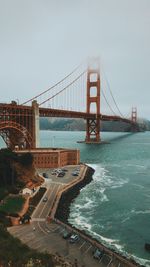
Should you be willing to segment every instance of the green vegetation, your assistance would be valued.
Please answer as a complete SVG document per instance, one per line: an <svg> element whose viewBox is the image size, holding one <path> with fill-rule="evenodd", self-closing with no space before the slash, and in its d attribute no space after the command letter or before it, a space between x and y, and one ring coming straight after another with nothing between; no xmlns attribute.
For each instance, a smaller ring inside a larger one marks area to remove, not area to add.
<svg viewBox="0 0 150 267"><path fill-rule="evenodd" d="M21 243L19 239L12 237L2 225L0 225L0 266L5 266L5 267L9 266L14 267L23 267L27 266L38 267L54 267L54 264L52 260L52 256L48 254L44 253L39 253L34 250L30 249L25 245ZM30 263L32 262L32 265L26 265Z"/></svg>
<svg viewBox="0 0 150 267"><path fill-rule="evenodd" d="M31 166L33 162L33 157L31 153L24 153L26 154L22 154L22 155L18 157L18 161L21 162L19 163L26 167Z"/></svg>
<svg viewBox="0 0 150 267"><path fill-rule="evenodd" d="M40 121L40 129L45 130L49 130L70 131L68 130L75 131L85 131L86 127L85 120L81 119L57 119L41 118ZM107 131L126 132L131 131L131 125L127 123L119 121L112 121L114 122L108 121L101 121L101 131ZM140 129L141 130L150 130L150 121L142 119L139 119L138 122Z"/></svg>
<svg viewBox="0 0 150 267"><path fill-rule="evenodd" d="M61 119L63 118L55 119L43 118L41 119L40 120L40 129L47 130L51 130L65 131L73 130L71 131L78 130L85 130L85 121L81 119Z"/></svg>
<svg viewBox="0 0 150 267"><path fill-rule="evenodd" d="M18 181L16 171L14 165L14 163L19 163L25 167L32 165L33 159L32 155L29 153L24 154L20 156L19 156L14 152L9 149L1 149L0 152L0 188L2 187L7 188L7 189L11 187L11 190L17 186L15 185L21 186L21 183Z"/></svg>
<svg viewBox="0 0 150 267"><path fill-rule="evenodd" d="M16 173L12 165L12 161L13 162L17 160L17 155L10 150L8 149L2 149L4 150L0 150L0 187L5 187L12 185L16 182Z"/></svg>
<svg viewBox="0 0 150 267"><path fill-rule="evenodd" d="M5 198L4 203L0 205L0 211L4 212L8 214L12 213L16 213L20 211L25 201L25 199L21 196L7 196L9 197Z"/></svg>

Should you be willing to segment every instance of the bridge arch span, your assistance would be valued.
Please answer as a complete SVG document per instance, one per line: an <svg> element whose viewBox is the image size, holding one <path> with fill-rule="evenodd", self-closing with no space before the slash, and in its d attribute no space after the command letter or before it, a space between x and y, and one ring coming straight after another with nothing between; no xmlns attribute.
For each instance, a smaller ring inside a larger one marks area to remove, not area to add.
<svg viewBox="0 0 150 267"><path fill-rule="evenodd" d="M8 147L14 150L15 146L18 146L18 148L31 148L32 146L32 137L31 135L26 128L21 125L20 124L13 121L1 121L0 124L0 135L3 139L7 146Z"/></svg>

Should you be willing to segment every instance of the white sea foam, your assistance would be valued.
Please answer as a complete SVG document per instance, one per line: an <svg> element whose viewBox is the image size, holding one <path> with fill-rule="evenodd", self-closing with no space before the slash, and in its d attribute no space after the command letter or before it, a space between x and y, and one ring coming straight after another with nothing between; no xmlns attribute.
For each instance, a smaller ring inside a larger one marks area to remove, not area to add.
<svg viewBox="0 0 150 267"><path fill-rule="evenodd" d="M90 235L91 233L93 237L94 236L98 238L103 244L110 246L120 251L123 251L124 246L120 244L119 245L119 240L115 239L107 238L94 232L95 231L90 231Z"/></svg>
<svg viewBox="0 0 150 267"><path fill-rule="evenodd" d="M127 167L134 167L145 168L145 166L144 165L140 165L131 163L127 163Z"/></svg>
<svg viewBox="0 0 150 267"><path fill-rule="evenodd" d="M113 189L121 187L127 183L128 183L128 179L123 179L125 180L121 179L123 180L119 179L121 180L115 182L114 185L113 184L111 188Z"/></svg>
<svg viewBox="0 0 150 267"><path fill-rule="evenodd" d="M94 192L98 195L99 199L101 202L105 202L109 201L109 199L106 192L106 189L113 189L121 187L125 184L128 183L128 179L117 179L117 178L110 175L108 170L107 170L102 166L94 164L92 165L88 165L95 169L95 172L93 176L93 182L92 184ZM87 190L86 187L85 190ZM89 204L90 206L90 203Z"/></svg>
<svg viewBox="0 0 150 267"><path fill-rule="evenodd" d="M91 227L92 227L90 223L87 223L87 222L86 218L85 218L81 216L77 217L73 220L74 221L71 220L68 221L72 222L71 221L73 222L71 223L74 223L72 224L76 226L77 225L81 227L82 229L86 229L90 232L91 231Z"/></svg>
<svg viewBox="0 0 150 267"><path fill-rule="evenodd" d="M74 208L75 212L77 209L79 211L84 209L91 210L96 204L96 203L95 199L90 199L92 198L85 197L81 204L77 203L79 204L74 204Z"/></svg>
<svg viewBox="0 0 150 267"><path fill-rule="evenodd" d="M91 231L92 235L94 235L100 238L100 239L104 244L109 245L112 247L116 248L120 253L127 257L131 259L131 258L135 260L137 262L141 264L146 267L150 267L150 260L148 260L138 257L134 255L131 256L130 254L125 251L124 250L124 246L117 243L119 243L119 240L107 238L95 233Z"/></svg>
<svg viewBox="0 0 150 267"><path fill-rule="evenodd" d="M87 222L87 218L86 218L82 216L77 216L74 220L70 219L69 222L73 224L75 226L77 226L88 231L90 235L96 238L105 245L111 248L113 248L115 249L123 255L128 258L134 260L140 264L146 267L150 267L150 260L148 260L135 256L137 255L132 255L128 253L124 250L124 245L120 243L118 239L114 239L108 238L96 233L93 231L92 230L93 225ZM135 212L135 210L132 210L132 212ZM148 211L150 212L149 209Z"/></svg>
<svg viewBox="0 0 150 267"><path fill-rule="evenodd" d="M127 252L122 250L121 253L121 254L130 259L132 259L136 262L140 264L145 267L150 267L150 260L145 259L143 258L137 257L137 256L132 254L132 255L128 253Z"/></svg>
<svg viewBox="0 0 150 267"><path fill-rule="evenodd" d="M132 185L133 185L141 189L142 188L143 190L144 186L142 185L133 183Z"/></svg>
<svg viewBox="0 0 150 267"><path fill-rule="evenodd" d="M82 205L82 208L86 209L90 209L94 207L95 205L94 201L91 199L87 197L86 196L85 201L86 203Z"/></svg>
<svg viewBox="0 0 150 267"><path fill-rule="evenodd" d="M132 258L137 262L146 267L150 267L150 260L149 260L135 256L133 254Z"/></svg>
<svg viewBox="0 0 150 267"><path fill-rule="evenodd" d="M99 166L95 165L94 164L95 174L94 172L94 177L93 177L95 182L99 182L101 187L104 188L114 188L112 189L116 188L121 187L125 184L128 183L128 179L117 179L117 178L110 175L108 169L107 171L104 167L97 165Z"/></svg>
<svg viewBox="0 0 150 267"><path fill-rule="evenodd" d="M135 214L150 214L150 210L132 210L131 212Z"/></svg>
<svg viewBox="0 0 150 267"><path fill-rule="evenodd" d="M124 223L130 219L130 217L127 217L120 222L123 223Z"/></svg>

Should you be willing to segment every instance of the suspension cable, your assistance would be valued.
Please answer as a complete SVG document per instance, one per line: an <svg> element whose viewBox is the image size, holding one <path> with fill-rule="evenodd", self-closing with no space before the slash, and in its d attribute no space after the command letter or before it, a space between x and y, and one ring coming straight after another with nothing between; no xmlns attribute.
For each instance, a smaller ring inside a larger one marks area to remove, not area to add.
<svg viewBox="0 0 150 267"><path fill-rule="evenodd" d="M75 69L62 79L58 82L52 86L50 87L46 90L32 98L28 100L21 104L24 105L33 100L41 96L54 88L61 83L66 79L69 77L78 69L83 65L83 61L82 63L78 65Z"/></svg>
<svg viewBox="0 0 150 267"><path fill-rule="evenodd" d="M116 116L116 114L110 105L102 89L101 88L102 95L105 101L113 114Z"/></svg>
<svg viewBox="0 0 150 267"><path fill-rule="evenodd" d="M69 84L66 86L61 90L54 95L44 101L39 104L39 106L54 98L54 97L58 95L64 91L75 82L81 77L82 77L83 74L86 73L87 70L84 70L80 75Z"/></svg>
<svg viewBox="0 0 150 267"><path fill-rule="evenodd" d="M112 91L110 87L110 85L105 72L104 69L102 69L104 74L107 85L111 96L118 111L122 118L123 117L124 119L124 116L121 112L119 108L113 95Z"/></svg>

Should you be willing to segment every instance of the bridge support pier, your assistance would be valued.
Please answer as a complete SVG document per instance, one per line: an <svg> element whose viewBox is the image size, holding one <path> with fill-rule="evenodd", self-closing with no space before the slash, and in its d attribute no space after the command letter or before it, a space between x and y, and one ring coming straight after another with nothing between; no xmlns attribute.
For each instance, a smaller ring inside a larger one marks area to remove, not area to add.
<svg viewBox="0 0 150 267"><path fill-rule="evenodd" d="M34 148L38 148L39 146L39 106L36 100L35 99L32 103L33 112L34 116L32 127L33 139L33 144L32 144Z"/></svg>
<svg viewBox="0 0 150 267"><path fill-rule="evenodd" d="M97 59L93 62L97 64L97 68L88 67L87 80L87 113L94 113L92 112L91 111L91 106L96 109L94 111L95 115L95 118L93 119L87 119L86 124L86 137L85 142L88 143L100 143L101 139L100 138L100 119L96 118L98 117L96 116L100 114L100 82L99 63Z"/></svg>
<svg viewBox="0 0 150 267"><path fill-rule="evenodd" d="M86 143L100 143L100 120L98 119L87 119L86 130Z"/></svg>

